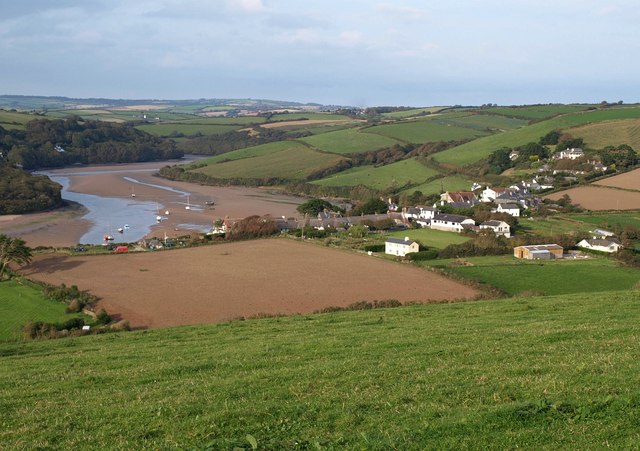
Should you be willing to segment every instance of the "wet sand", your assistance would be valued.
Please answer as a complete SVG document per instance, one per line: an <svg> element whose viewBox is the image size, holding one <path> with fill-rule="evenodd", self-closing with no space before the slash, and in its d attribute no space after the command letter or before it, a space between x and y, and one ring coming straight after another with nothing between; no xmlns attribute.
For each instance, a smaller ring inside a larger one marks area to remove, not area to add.
<svg viewBox="0 0 640 451"><path fill-rule="evenodd" d="M162 223L153 226L150 236L163 237L165 233L170 237L182 235L198 230L206 230L219 218L242 218L253 214L292 217L297 217L296 207L305 199L273 192L266 189L242 187L213 187L166 180L152 175L162 167L176 162L159 162L116 165L74 167L47 171L52 174L67 177L70 181L70 191L131 200L132 192L137 200L156 202L162 216L169 211ZM21 237L30 246L71 246L77 244L81 237L93 226L90 222L81 219L86 211L76 206L47 212L23 215L0 216L0 233ZM175 192L145 184L172 188L181 192ZM188 199L191 209L185 209ZM206 205L213 200L214 205ZM188 198L183 192L190 193Z"/></svg>

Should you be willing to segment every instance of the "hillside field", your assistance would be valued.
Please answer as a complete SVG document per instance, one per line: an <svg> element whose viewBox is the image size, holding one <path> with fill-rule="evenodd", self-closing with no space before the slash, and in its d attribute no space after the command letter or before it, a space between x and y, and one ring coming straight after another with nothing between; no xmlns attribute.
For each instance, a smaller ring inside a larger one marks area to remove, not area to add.
<svg viewBox="0 0 640 451"><path fill-rule="evenodd" d="M526 144L530 142L536 142L543 136L554 129L565 129L585 124L611 120L632 119L640 118L640 107L621 107L599 110L573 113L538 122L528 126L480 138L471 142L444 151L434 155L434 159L441 163L457 166L463 166L471 164L486 158L494 151L502 147L513 147Z"/></svg>
<svg viewBox="0 0 640 451"><path fill-rule="evenodd" d="M635 287L640 281L640 271L636 268L622 267L614 260L598 257L582 260L532 261L516 259L512 255L479 257L465 258L465 266L454 260L432 260L421 263L426 266L440 267L463 278L498 288L509 295L516 296L530 292L542 295L553 295L577 293L591 293L608 291L629 290Z"/></svg>
<svg viewBox="0 0 640 451"><path fill-rule="evenodd" d="M399 141L386 137L371 133L367 133L357 128L350 128L348 129L324 133L302 138L301 141L321 150L327 152L339 154L347 154L360 153L377 150L389 147L400 143Z"/></svg>
<svg viewBox="0 0 640 451"><path fill-rule="evenodd" d="M625 173L602 179L593 183L593 185L599 185L601 186L618 188L630 190L635 190L640 191L640 169L636 169Z"/></svg>
<svg viewBox="0 0 640 451"><path fill-rule="evenodd" d="M505 107L494 107L486 109L486 111L495 114L503 115L509 117L514 117L529 120L538 120L545 119L562 114L572 113L584 110L592 106L590 105L575 105L552 104L548 105L535 105L527 106Z"/></svg>
<svg viewBox="0 0 640 451"><path fill-rule="evenodd" d="M0 282L0 342L8 340L15 340L21 338L23 326L29 321L58 322L63 322L78 315L65 314L66 304L51 301L44 297L41 289L34 284L16 279Z"/></svg>
<svg viewBox="0 0 640 451"><path fill-rule="evenodd" d="M594 449L599 448L634 449L640 441L640 379L640 292L629 291L410 307L232 322L210 326L187 327L0 345L0 403L2 422L0 449L234 449L330 449Z"/></svg>
<svg viewBox="0 0 640 451"><path fill-rule="evenodd" d="M402 193L410 194L415 191L419 191L426 195L431 194L438 194L442 191L465 191L470 189L473 182L465 177L455 175L453 176L447 176L429 181L422 184L405 189Z"/></svg>
<svg viewBox="0 0 640 451"><path fill-rule="evenodd" d="M199 172L214 177L223 179L238 178L272 178L303 179L318 169L332 166L344 159L340 156L314 151L303 144L290 141L285 149L272 153L267 151L256 157L223 162L194 170L194 172Z"/></svg>
<svg viewBox="0 0 640 451"><path fill-rule="evenodd" d="M589 148L600 149L610 145L617 146L623 144L627 144L636 150L640 150L640 119L627 119L629 120L607 121L569 129L566 131L575 137L581 137Z"/></svg>
<svg viewBox="0 0 640 451"><path fill-rule="evenodd" d="M545 196L550 199L556 200L565 195L569 195L573 203L587 209L595 211L620 210L640 210L640 192L634 191L630 191L593 185L582 186L561 191Z"/></svg>
<svg viewBox="0 0 640 451"><path fill-rule="evenodd" d="M376 134L403 142L418 144L443 141L449 141L460 140L482 136L489 133L478 129L447 124L439 123L432 119L422 119L413 121L404 121L391 124L385 124L367 128L368 133Z"/></svg>
<svg viewBox="0 0 640 451"><path fill-rule="evenodd" d="M451 244L460 244L467 241L471 238L461 234L438 230L427 228L421 228L419 229L411 229L393 232L386 234L390 237L400 238L409 237L410 239L418 241L422 245L431 248L442 249Z"/></svg>
<svg viewBox="0 0 640 451"><path fill-rule="evenodd" d="M352 168L313 182L312 183L324 186L350 186L363 185L373 189L384 190L390 188L403 186L409 183L418 184L430 177L439 174L434 169L427 167L421 163L415 158L403 160L390 164L376 167L371 165Z"/></svg>

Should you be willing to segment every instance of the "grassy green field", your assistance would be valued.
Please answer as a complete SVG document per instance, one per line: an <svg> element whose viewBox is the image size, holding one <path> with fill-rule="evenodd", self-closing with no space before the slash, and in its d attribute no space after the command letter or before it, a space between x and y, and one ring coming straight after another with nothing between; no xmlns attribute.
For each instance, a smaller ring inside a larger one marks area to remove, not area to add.
<svg viewBox="0 0 640 451"><path fill-rule="evenodd" d="M8 111L4 110L0 110L0 127L7 129L24 129L25 124L30 121L38 118L39 117L31 114Z"/></svg>
<svg viewBox="0 0 640 451"><path fill-rule="evenodd" d="M355 128L350 128L343 130L319 134L303 138L301 141L326 152L330 152L340 154L347 154L367 152L389 147L399 143L399 141L372 133L366 133Z"/></svg>
<svg viewBox="0 0 640 451"><path fill-rule="evenodd" d="M528 120L537 120L544 119L563 114L571 113L587 109L591 105L565 105L558 104L554 105L527 106L517 107L498 107L490 108L486 110L494 114L504 115L510 117L516 117Z"/></svg>
<svg viewBox="0 0 640 451"><path fill-rule="evenodd" d="M352 168L319 180L312 182L312 183L324 186L350 186L363 185L374 189L383 190L388 188L401 187L408 183L418 184L428 178L437 174L436 170L426 167L415 158L413 158L386 165L377 167L371 166L363 166Z"/></svg>
<svg viewBox="0 0 640 451"><path fill-rule="evenodd" d="M527 125L528 121L516 118L502 116L498 115L482 114L466 114L451 118L443 117L445 118L433 117L433 121L441 124L459 126L473 128L483 130L489 129L496 130L508 130L521 127Z"/></svg>
<svg viewBox="0 0 640 451"><path fill-rule="evenodd" d="M337 164L343 158L337 155L328 154L311 150L303 144L295 142L286 142L287 146L282 150L276 152L264 151L261 155L209 165L195 170L213 177L226 179L231 178L271 178L302 179L317 170Z"/></svg>
<svg viewBox="0 0 640 451"><path fill-rule="evenodd" d="M65 304L51 301L45 298L40 288L27 282L19 282L15 279L0 282L0 341L12 340L21 338L22 327L29 321L62 322L78 315L71 315L65 314Z"/></svg>
<svg viewBox="0 0 640 451"><path fill-rule="evenodd" d="M640 332L640 293L632 291L433 305L233 322L226 324L90 336L70 339L0 345L0 403L2 422L0 449L252 449L289 449L635 449L640 441L640 392L638 388Z"/></svg>
<svg viewBox="0 0 640 451"><path fill-rule="evenodd" d="M415 191L419 191L426 195L431 194L438 194L442 191L467 191L470 189L473 182L470 180L461 176L447 176L430 181L404 190L403 193L410 194Z"/></svg>
<svg viewBox="0 0 640 451"><path fill-rule="evenodd" d="M190 124L180 123L166 123L149 124L137 126L135 127L138 129L157 136L167 137L176 133L181 133L188 136L200 133L204 135L216 135L226 133L230 131L236 130L242 127L238 125L211 125L188 123Z"/></svg>
<svg viewBox="0 0 640 451"><path fill-rule="evenodd" d="M556 129L565 129L580 125L608 120L640 118L640 107L626 107L624 108L613 108L594 111L580 112L557 117L525 127L480 138L471 142L444 151L434 155L434 159L439 162L456 166L464 166L486 158L494 151L502 147L513 147L531 142L536 142L547 133Z"/></svg>
<svg viewBox="0 0 640 451"><path fill-rule="evenodd" d="M188 167L195 165L199 165L204 163L209 164L215 164L231 160L238 160L242 159L268 155L295 147L299 147L301 144L290 141L279 141L246 148L233 151L207 158L207 159L200 160L185 166Z"/></svg>
<svg viewBox="0 0 640 451"><path fill-rule="evenodd" d="M433 260L424 262L425 266L441 267L462 277L495 287L510 295L516 295L526 292L536 292L546 295L554 295L576 293L589 293L630 289L640 283L640 269L618 266L615 260L603 258L595 258L587 260L529 261L515 259L512 255L502 256L465 258L471 266L457 266L453 260Z"/></svg>
<svg viewBox="0 0 640 451"><path fill-rule="evenodd" d="M615 224L623 227L626 225L632 225L640 229L640 212L636 211L637 212L612 213L602 214L595 213L583 214L575 214L569 215L569 218L589 224L591 228L596 227L602 228L613 227Z"/></svg>
<svg viewBox="0 0 640 451"><path fill-rule="evenodd" d="M444 248L451 244L460 244L469 240L471 238L457 233L431 229L429 228L422 228L420 229L408 229L408 230L392 232L387 235L390 237L401 238L408 237L413 240L415 240L425 246L440 249Z"/></svg>
<svg viewBox="0 0 640 451"><path fill-rule="evenodd" d="M446 107L427 107L425 108L416 108L407 110L391 112L387 113L382 113L382 117L390 119L402 119L416 116L423 115L427 113L431 114L436 113Z"/></svg>
<svg viewBox="0 0 640 451"><path fill-rule="evenodd" d="M611 145L627 144L636 149L640 149L640 119L627 119L629 120L609 121L568 129L567 132L574 136L583 138L587 146L591 148L598 149Z"/></svg>
<svg viewBox="0 0 640 451"><path fill-rule="evenodd" d="M245 126L247 125L265 123L265 117L253 116L245 116L243 117L203 117L187 119L180 123L187 124L193 124L216 125L241 125Z"/></svg>
<svg viewBox="0 0 640 451"><path fill-rule="evenodd" d="M540 217L534 217L533 219L525 218L520 218L519 223L519 232L532 233L540 235L551 235L561 233L586 232L593 229L593 225L583 221L582 219L574 216L570 217L563 215L549 216L544 218Z"/></svg>
<svg viewBox="0 0 640 451"><path fill-rule="evenodd" d="M487 135L487 132L471 128L439 123L432 119L424 119L414 121L400 122L392 124L377 125L366 129L368 133L376 134L404 142L419 144L423 143L445 141L459 140Z"/></svg>

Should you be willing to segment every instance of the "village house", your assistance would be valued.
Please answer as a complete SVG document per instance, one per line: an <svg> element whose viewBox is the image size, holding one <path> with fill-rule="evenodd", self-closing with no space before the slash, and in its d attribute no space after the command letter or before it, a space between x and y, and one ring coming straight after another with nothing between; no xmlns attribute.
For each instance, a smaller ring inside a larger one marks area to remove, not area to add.
<svg viewBox="0 0 640 451"><path fill-rule="evenodd" d="M416 241L410 240L407 236L403 239L395 238L388 238L385 242L385 254L399 256L403 257L410 253L414 253L419 251L419 245Z"/></svg>
<svg viewBox="0 0 640 451"><path fill-rule="evenodd" d="M465 226L475 226L475 221L472 219L462 215L446 214L436 214L432 219L430 225L431 229L455 232L460 233L465 229Z"/></svg>
<svg viewBox="0 0 640 451"><path fill-rule="evenodd" d="M508 238L511 236L510 231L510 226L506 222L497 220L487 220L479 225L480 230L486 229L491 230L495 233L496 236L504 236Z"/></svg>
<svg viewBox="0 0 640 451"><path fill-rule="evenodd" d="M519 246L514 248L514 257L521 259L540 259L544 260L559 259L563 258L563 248L556 244L543 244L541 245Z"/></svg>
<svg viewBox="0 0 640 451"><path fill-rule="evenodd" d="M492 202L497 198L503 195L509 191L511 191L510 188L500 187L491 187L487 186L482 192L480 197L480 201L485 203Z"/></svg>
<svg viewBox="0 0 640 451"><path fill-rule="evenodd" d="M471 191L464 192L446 192L441 195L441 203L446 204L457 203L461 204L465 204L469 206L472 206L478 203L478 199L476 195Z"/></svg>
<svg viewBox="0 0 640 451"><path fill-rule="evenodd" d="M404 208L402 214L402 218L405 220L413 219L416 220L428 220L432 219L435 214L439 213L438 209L434 207L422 206L418 206L414 207Z"/></svg>
<svg viewBox="0 0 640 451"><path fill-rule="evenodd" d="M579 247L592 250L609 253L613 253L619 251L623 247L619 240L615 238L610 238L606 239L585 239L579 242L577 245Z"/></svg>
<svg viewBox="0 0 640 451"><path fill-rule="evenodd" d="M575 160L579 158L584 157L584 153L583 149L579 148L568 148L553 155L553 159L566 159Z"/></svg>
<svg viewBox="0 0 640 451"><path fill-rule="evenodd" d="M499 213L506 213L514 217L519 217L520 215L520 208L517 204L511 203L499 203L497 208L493 210L492 211L492 212Z"/></svg>

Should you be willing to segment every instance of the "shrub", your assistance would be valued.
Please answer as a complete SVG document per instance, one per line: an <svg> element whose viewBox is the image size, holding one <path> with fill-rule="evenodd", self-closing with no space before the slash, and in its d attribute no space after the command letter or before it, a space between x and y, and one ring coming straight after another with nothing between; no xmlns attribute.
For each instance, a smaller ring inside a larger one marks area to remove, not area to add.
<svg viewBox="0 0 640 451"><path fill-rule="evenodd" d="M73 299L66 308L64 313L80 313L85 306L85 303L81 301L78 299Z"/></svg>
<svg viewBox="0 0 640 451"><path fill-rule="evenodd" d="M111 322L112 320L111 316L103 309L102 308L98 314L97 313L96 319L96 323L99 324L107 324Z"/></svg>
<svg viewBox="0 0 640 451"><path fill-rule="evenodd" d="M407 259L411 261L420 261L436 259L438 256L438 249L428 249L428 250L411 253L407 254Z"/></svg>
<svg viewBox="0 0 640 451"><path fill-rule="evenodd" d="M364 247L364 250L368 252L384 252L385 250L385 244L369 244Z"/></svg>

